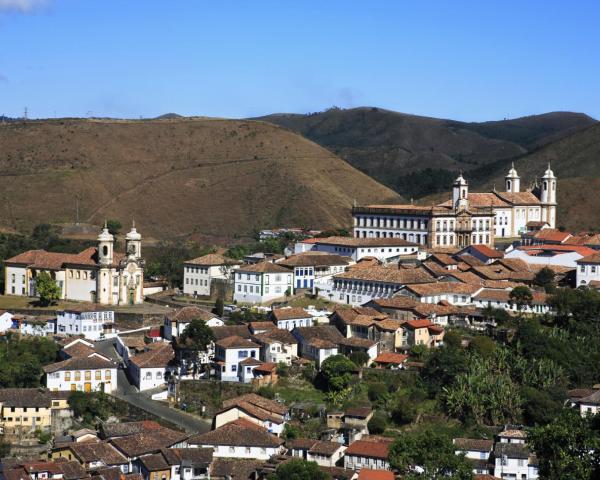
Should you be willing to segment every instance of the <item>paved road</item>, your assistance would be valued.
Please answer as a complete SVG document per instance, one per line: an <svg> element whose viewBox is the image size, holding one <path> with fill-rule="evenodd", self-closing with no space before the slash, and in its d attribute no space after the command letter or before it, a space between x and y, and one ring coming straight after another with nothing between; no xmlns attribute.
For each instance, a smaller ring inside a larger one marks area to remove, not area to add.
<svg viewBox="0 0 600 480"><path fill-rule="evenodd" d="M198 432L203 433L209 431L211 427L210 421L201 418L170 407L160 402L153 400L147 395L138 391L136 387L132 385L124 370L119 368L118 373L118 390L112 395L158 417L166 420L179 427L187 432L194 433ZM111 358L120 364L122 361L114 347L114 340L110 339L99 342L96 342L96 350L100 353Z"/></svg>

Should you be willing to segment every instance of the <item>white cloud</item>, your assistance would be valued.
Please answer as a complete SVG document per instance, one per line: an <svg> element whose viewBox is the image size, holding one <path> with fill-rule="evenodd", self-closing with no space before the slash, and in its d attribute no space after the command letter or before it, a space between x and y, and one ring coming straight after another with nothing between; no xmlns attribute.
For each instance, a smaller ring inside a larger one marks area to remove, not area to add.
<svg viewBox="0 0 600 480"><path fill-rule="evenodd" d="M23 13L29 13L47 5L48 0L0 0L0 11L17 11Z"/></svg>

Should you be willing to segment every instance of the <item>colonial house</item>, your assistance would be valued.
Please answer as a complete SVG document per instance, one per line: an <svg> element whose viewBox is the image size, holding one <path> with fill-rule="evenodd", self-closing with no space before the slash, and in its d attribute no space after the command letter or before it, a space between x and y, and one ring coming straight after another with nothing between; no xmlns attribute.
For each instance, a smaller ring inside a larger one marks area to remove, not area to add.
<svg viewBox="0 0 600 480"><path fill-rule="evenodd" d="M462 438L455 438L453 441L456 455L464 455L467 460L472 465L474 474L488 474L490 470L490 466L489 464L494 446L494 440Z"/></svg>
<svg viewBox="0 0 600 480"><path fill-rule="evenodd" d="M294 336L287 330L279 329L274 329L253 336L253 340L260 344L260 359L265 362L278 364L283 363L287 365L291 365L293 359L297 358L298 354L298 342Z"/></svg>
<svg viewBox="0 0 600 480"><path fill-rule="evenodd" d="M46 272L55 280L60 289L60 299L93 302L108 305L138 304L143 302L143 273L145 263L141 256L141 237L134 225L125 238L126 254L114 252L114 238L105 225L97 239L98 246L89 248L77 254L54 253L41 250L33 250L25 252L4 261L5 269L5 295L12 295L36 297L36 278L39 273Z"/></svg>
<svg viewBox="0 0 600 480"><path fill-rule="evenodd" d="M600 253L593 253L577 260L576 279L576 287L583 286L588 286L592 288L596 288L600 287Z"/></svg>
<svg viewBox="0 0 600 480"><path fill-rule="evenodd" d="M82 465L88 471L104 467L118 467L122 473L129 473L128 462L127 458L118 451L114 446L107 442L81 442L70 444L67 448L72 455L73 459Z"/></svg>
<svg viewBox="0 0 600 480"><path fill-rule="evenodd" d="M389 369L394 370L403 369L406 362L408 358L408 355L391 352L383 352L378 355L374 360L375 365L379 368Z"/></svg>
<svg viewBox="0 0 600 480"><path fill-rule="evenodd" d="M457 253L457 257L461 258L467 255L475 258L479 260L484 264L489 264L504 257L503 253L495 249L489 247L485 245L470 245Z"/></svg>
<svg viewBox="0 0 600 480"><path fill-rule="evenodd" d="M350 257L353 262L357 262L366 257L376 257L380 262L393 263L397 263L401 258L416 257L419 253L419 242L409 241L398 237L376 238L366 238L356 235L356 238L350 237L335 237L319 238L312 246L311 252L325 252L346 257Z"/></svg>
<svg viewBox="0 0 600 480"><path fill-rule="evenodd" d="M139 470L145 480L203 480L211 478L209 470L213 460L213 450L210 448L171 448L169 449L163 449L158 453L151 454L142 456L137 459L135 467Z"/></svg>
<svg viewBox="0 0 600 480"><path fill-rule="evenodd" d="M283 266L292 270L294 274L294 290L307 290L314 294L317 289L322 290L331 285L331 280L333 275L343 272L350 263L350 259L339 255L316 251L309 251L309 252L293 255L283 260L278 261L277 264Z"/></svg>
<svg viewBox="0 0 600 480"><path fill-rule="evenodd" d="M46 387L53 391L82 391L86 392L97 391L103 391L107 393L111 393L117 389L117 365L111 360L95 352L88 356L80 357L73 357L66 360L48 365L43 368L46 380Z"/></svg>
<svg viewBox="0 0 600 480"><path fill-rule="evenodd" d="M575 402L579 409L582 416L591 415L596 415L600 410L600 390L596 390L591 393L579 399Z"/></svg>
<svg viewBox="0 0 600 480"><path fill-rule="evenodd" d="M217 377L222 381L243 381L248 384L252 378L252 365L242 364L245 361L255 361L254 366L260 365L259 357L260 355L260 345L248 339L237 336L231 336L215 341L215 360ZM246 372L246 368L250 368L250 372Z"/></svg>
<svg viewBox="0 0 600 480"><path fill-rule="evenodd" d="M234 300L241 303L262 303L277 299L282 298L287 294L291 294L293 290L293 272L286 268L268 261L264 261L253 265L244 265L235 271L234 280Z"/></svg>
<svg viewBox="0 0 600 480"><path fill-rule="evenodd" d="M303 327L297 327L290 332L297 339L300 350L300 355L304 358L315 361L317 368L328 358L339 353L339 344L344 338L340 333L336 327L328 325L323 326Z"/></svg>
<svg viewBox="0 0 600 480"><path fill-rule="evenodd" d="M506 253L505 259L516 259L521 260L527 264L533 265L553 267L563 267L576 268L579 260L593 255L597 252L590 247L579 245L559 245L543 244L545 245L521 246L516 248Z"/></svg>
<svg viewBox="0 0 600 480"><path fill-rule="evenodd" d="M152 344L146 352L129 357L127 367L135 386L141 391L152 389L166 384L170 373L175 369L174 362L174 351L170 344L159 344Z"/></svg>
<svg viewBox="0 0 600 480"><path fill-rule="evenodd" d="M494 461L493 476L505 479L512 478L526 480L534 480L539 478L537 459L525 443L516 443L496 442L494 449Z"/></svg>
<svg viewBox="0 0 600 480"><path fill-rule="evenodd" d="M278 329L283 329L292 330L296 327L308 327L313 326L313 318L305 309L298 307L284 307L282 308L273 308L271 315L274 322Z"/></svg>
<svg viewBox="0 0 600 480"><path fill-rule="evenodd" d="M104 337L105 334L112 333L114 326L114 311L97 305L82 304L77 306L57 311L56 324L56 334L78 335L82 335L87 339L94 341Z"/></svg>
<svg viewBox="0 0 600 480"><path fill-rule="evenodd" d="M324 441L302 438L290 440L285 444L288 449L287 454L293 457L316 463L320 466L327 467L333 467L337 466L341 463L347 447L337 442Z"/></svg>
<svg viewBox="0 0 600 480"><path fill-rule="evenodd" d="M513 166L507 174L504 192L494 191L487 193L470 193L468 183L461 174L453 183L452 198L445 202L434 206L400 205L380 205L358 206L352 209L354 223L353 230L354 236L358 238L380 238L399 237L431 248L442 247L455 247L462 248L472 245L486 245L492 248L495 238L515 238L527 230L526 224L531 221L545 221L554 229L556 222L556 192L557 180L549 165L540 183L527 191L520 191L520 178Z"/></svg>
<svg viewBox="0 0 600 480"><path fill-rule="evenodd" d="M249 393L223 402L223 407L215 416L213 422L214 428L219 428L224 425L240 418L243 418L267 430L271 433L280 436L282 433L286 422L290 419L289 410L286 406L278 402L266 398L253 393Z"/></svg>
<svg viewBox="0 0 600 480"><path fill-rule="evenodd" d="M405 349L418 345L423 345L428 348L440 346L443 342L444 333L444 329L442 326L434 324L429 320L411 320L404 323L402 326L405 332L403 344Z"/></svg>
<svg viewBox="0 0 600 480"><path fill-rule="evenodd" d="M38 430L49 432L52 425L52 399L50 393L46 390L31 388L2 388L0 391L0 429L3 434L8 437L18 437L32 435Z"/></svg>
<svg viewBox="0 0 600 480"><path fill-rule="evenodd" d="M333 302L359 306L375 298L388 298L392 296L403 287L410 284L432 283L436 280L423 268L406 268L402 266L394 265L392 266L377 266L361 268L353 268L346 272L336 275L333 279L334 285L332 290L328 295L329 299Z"/></svg>
<svg viewBox="0 0 600 480"><path fill-rule="evenodd" d="M238 418L237 420L227 423L216 429L206 433L192 436L187 440L190 447L196 446L206 448L212 448L214 457L224 457L240 459L251 459L266 460L275 455L283 454L284 450L283 444L284 440L268 432L268 430L244 418Z"/></svg>
<svg viewBox="0 0 600 480"><path fill-rule="evenodd" d="M475 285L456 282L432 282L434 283L422 284L406 285L399 290L397 294L410 296L423 303L430 303L435 304L444 301L452 305L466 306L472 304L474 296L484 288L480 285Z"/></svg>
<svg viewBox="0 0 600 480"><path fill-rule="evenodd" d="M214 292L216 282L221 282L225 288L230 281L233 272L241 263L241 262L216 253L212 253L184 262L184 275L183 292L185 295L202 296L211 296ZM221 295L224 296L225 289L222 290Z"/></svg>
<svg viewBox="0 0 600 480"><path fill-rule="evenodd" d="M510 297L511 290L487 289L483 289L473 297L473 303L475 307L480 308L492 307L497 309L501 309L506 311L519 312L519 307ZM532 301L528 304L521 306L521 312L525 313L544 314L549 312L552 309L548 303L548 296L545 292L532 291Z"/></svg>
<svg viewBox="0 0 600 480"><path fill-rule="evenodd" d="M2 477L6 479L15 480L78 480L89 479L90 475L77 462L71 461L56 461L11 459L9 462L5 462L2 466Z"/></svg>
<svg viewBox="0 0 600 480"><path fill-rule="evenodd" d="M195 319L203 320L209 327L215 327L224 325L223 321L218 316L207 310L194 306L188 306L166 314L164 320L163 334L165 339L169 341L180 336L188 325Z"/></svg>
<svg viewBox="0 0 600 480"><path fill-rule="evenodd" d="M372 308L364 307L354 307L350 308L336 308L331 317L330 323L336 326L345 338L357 338L368 339L378 343L378 351L392 351L402 346L402 338L403 332L401 326L401 322L389 318L387 314L382 313Z"/></svg>
<svg viewBox="0 0 600 480"><path fill-rule="evenodd" d="M47 336L55 333L56 321L55 317L41 316L18 315L14 315L12 319L13 321L12 329L21 335L28 336Z"/></svg>
<svg viewBox="0 0 600 480"><path fill-rule="evenodd" d="M345 452L344 461L344 468L348 469L359 470L363 468L367 468L375 470L390 470L389 457L389 450L392 440L383 438L371 439L368 436L367 439L358 440L351 443Z"/></svg>

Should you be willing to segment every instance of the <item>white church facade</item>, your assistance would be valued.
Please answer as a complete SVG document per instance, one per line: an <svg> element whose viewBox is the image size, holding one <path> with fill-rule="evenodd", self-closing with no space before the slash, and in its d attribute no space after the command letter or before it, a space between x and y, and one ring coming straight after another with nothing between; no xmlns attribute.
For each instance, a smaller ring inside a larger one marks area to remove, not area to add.
<svg viewBox="0 0 600 480"><path fill-rule="evenodd" d="M65 300L84 301L110 305L138 304L143 302L144 262L141 256L141 237L134 225L125 238L126 253L118 253L114 251L114 238L105 225L97 239L98 246L89 248L77 254L70 254L33 250L25 252L4 261L5 269L5 295L12 295L36 297L36 278L39 273L46 272L55 280L61 291L60 298Z"/></svg>
<svg viewBox="0 0 600 480"><path fill-rule="evenodd" d="M493 246L495 239L516 238L526 231L528 222L546 222L550 228L556 228L556 201L557 179L549 165L542 178L540 185L536 182L533 187L525 191L521 191L521 180L513 165L505 179L505 191L495 191L484 193L470 193L468 183L461 174L454 182L452 199L434 206L402 205L373 205L352 207L354 237L363 238L397 237L432 248L441 247L462 248L472 245L484 245Z"/></svg>

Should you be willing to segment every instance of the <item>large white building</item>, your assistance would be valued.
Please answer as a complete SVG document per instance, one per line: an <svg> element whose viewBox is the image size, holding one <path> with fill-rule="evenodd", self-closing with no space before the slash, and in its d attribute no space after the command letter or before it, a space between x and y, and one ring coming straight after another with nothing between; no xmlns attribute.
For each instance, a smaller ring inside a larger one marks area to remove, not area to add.
<svg viewBox="0 0 600 480"><path fill-rule="evenodd" d="M44 371L46 375L46 387L52 391L82 391L86 392L97 391L103 391L107 393L111 393L117 389L117 365L112 361L97 353L93 353L88 356L76 357L72 357L66 360L45 366Z"/></svg>
<svg viewBox="0 0 600 480"><path fill-rule="evenodd" d="M375 235L367 237L356 235L356 238L350 237L333 237L319 238L316 242L312 244L311 252L325 252L351 258L355 263L366 257L374 257L383 262L392 262L400 260L404 257L417 255L419 251L418 241L408 240L395 236L381 236Z"/></svg>
<svg viewBox="0 0 600 480"><path fill-rule="evenodd" d="M67 300L84 301L110 305L138 304L143 302L144 262L141 256L141 237L134 225L125 238L126 254L114 253L114 238L105 225L97 239L98 246L89 248L77 254L68 254L34 250L28 251L4 261L5 267L5 294L36 297L36 278L39 273L48 272L60 288L60 298Z"/></svg>
<svg viewBox="0 0 600 480"><path fill-rule="evenodd" d="M217 281L222 281L225 285L230 281L233 271L242 263L219 254L212 253L184 262L184 278L183 291L185 295L199 296L210 296L213 284Z"/></svg>
<svg viewBox="0 0 600 480"><path fill-rule="evenodd" d="M493 246L495 238L514 238L527 231L527 223L533 221L547 222L551 229L556 227L556 198L557 180L549 165L539 184L526 191L521 191L520 179L513 165L506 177L504 192L496 191L485 193L469 193L468 183L461 174L454 182L452 199L435 206L395 205L372 205L353 208L354 236L360 238L385 238L396 237L430 247L463 247L479 244Z"/></svg>
<svg viewBox="0 0 600 480"><path fill-rule="evenodd" d="M596 253L583 257L576 261L577 265L576 276L576 286L588 286L592 288L596 288L600 287L600 253Z"/></svg>
<svg viewBox="0 0 600 480"><path fill-rule="evenodd" d="M56 333L71 335L84 335L85 338L91 340L97 340L104 337L105 334L112 332L114 324L114 311L101 308L91 305L82 305L57 312L56 327Z"/></svg>
<svg viewBox="0 0 600 480"><path fill-rule="evenodd" d="M293 272L287 268L267 261L264 261L259 263L251 265L244 265L235 271L234 288L234 300L241 303L262 303L284 297L286 293L291 294L293 291Z"/></svg>

